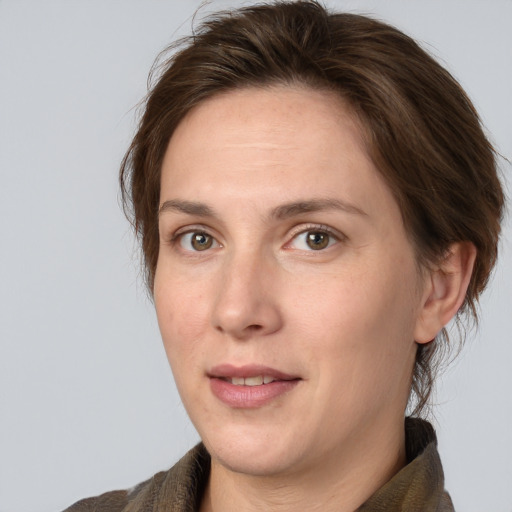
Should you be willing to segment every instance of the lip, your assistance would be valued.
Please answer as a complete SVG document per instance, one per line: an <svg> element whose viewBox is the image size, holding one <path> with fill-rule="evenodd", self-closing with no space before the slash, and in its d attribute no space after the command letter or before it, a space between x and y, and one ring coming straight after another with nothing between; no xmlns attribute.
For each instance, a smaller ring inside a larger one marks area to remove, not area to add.
<svg viewBox="0 0 512 512"><path fill-rule="evenodd" d="M298 376L285 373L270 367L262 365L250 365L236 366L229 364L222 364L212 368L208 374L209 378L255 377L261 375L267 375L277 380L286 381L294 380L299 378Z"/></svg>
<svg viewBox="0 0 512 512"><path fill-rule="evenodd" d="M215 397L225 404L232 408L241 409L250 409L262 407L270 403L296 387L301 380L300 377L286 373L264 365L252 365L236 366L229 364L222 364L212 368L207 374L210 380L210 388ZM276 380L270 383L255 386L239 385L235 385L227 380L236 377L240 378L244 377L248 378L258 376L269 376Z"/></svg>

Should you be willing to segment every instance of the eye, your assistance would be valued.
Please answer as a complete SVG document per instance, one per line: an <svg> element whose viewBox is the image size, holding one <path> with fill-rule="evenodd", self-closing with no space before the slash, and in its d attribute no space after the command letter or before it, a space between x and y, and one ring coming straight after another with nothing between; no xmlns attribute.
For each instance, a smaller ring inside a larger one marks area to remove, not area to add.
<svg viewBox="0 0 512 512"><path fill-rule="evenodd" d="M313 230L303 231L294 237L289 245L294 248L305 251L319 251L329 247L339 240L332 234L327 231L317 229Z"/></svg>
<svg viewBox="0 0 512 512"><path fill-rule="evenodd" d="M181 247L185 250L190 251L197 251L195 252L204 251L219 246L219 244L214 237L203 231L194 231L179 235L179 243Z"/></svg>

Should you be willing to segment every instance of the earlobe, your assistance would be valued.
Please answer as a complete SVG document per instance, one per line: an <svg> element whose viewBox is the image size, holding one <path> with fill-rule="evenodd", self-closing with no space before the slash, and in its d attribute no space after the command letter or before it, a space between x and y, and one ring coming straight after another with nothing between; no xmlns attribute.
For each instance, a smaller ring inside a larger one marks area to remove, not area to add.
<svg viewBox="0 0 512 512"><path fill-rule="evenodd" d="M415 342L420 343L427 343L433 340L445 325L454 317L464 301L471 277L477 251L474 245L469 242L458 242L452 244L448 249L446 257L438 264L437 268L429 271L425 280L424 291L421 306L421 310L416 323L415 332Z"/></svg>

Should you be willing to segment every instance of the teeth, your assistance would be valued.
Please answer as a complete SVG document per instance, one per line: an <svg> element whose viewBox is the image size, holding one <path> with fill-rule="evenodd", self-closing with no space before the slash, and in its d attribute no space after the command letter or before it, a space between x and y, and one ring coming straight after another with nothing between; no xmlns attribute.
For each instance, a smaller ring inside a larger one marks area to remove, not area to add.
<svg viewBox="0 0 512 512"><path fill-rule="evenodd" d="M263 376L258 376L254 377L251 377L245 378L245 383L243 383L247 386L255 386L262 385L263 383Z"/></svg>
<svg viewBox="0 0 512 512"><path fill-rule="evenodd" d="M245 378L241 377L233 377L230 379L232 384L239 386L243 385L248 386L258 386L264 384L268 384L276 380L272 377L268 376L257 376L253 377L249 377Z"/></svg>

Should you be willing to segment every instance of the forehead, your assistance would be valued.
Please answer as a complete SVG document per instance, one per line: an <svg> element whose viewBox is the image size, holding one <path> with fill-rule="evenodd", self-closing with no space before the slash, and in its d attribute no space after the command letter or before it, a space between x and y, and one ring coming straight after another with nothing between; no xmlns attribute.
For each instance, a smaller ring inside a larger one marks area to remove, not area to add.
<svg viewBox="0 0 512 512"><path fill-rule="evenodd" d="M183 130L202 128L206 133L214 126L221 126L225 129L232 129L231 135L236 136L236 142L241 142L244 135L251 138L255 131L259 131L259 135L267 134L271 139L279 139L289 135L288 131L292 131L296 138L306 137L311 140L312 134L308 127L311 122L326 129L333 129L335 125L342 124L350 129L356 137L362 132L349 104L336 92L311 88L305 85L274 85L264 87L246 87L219 93L203 101L188 112L175 131L172 138L177 139ZM207 134L212 141L216 131ZM225 131L222 136L228 136Z"/></svg>
<svg viewBox="0 0 512 512"><path fill-rule="evenodd" d="M365 149L359 124L346 103L336 93L296 87L275 86L266 88L249 88L222 93L203 102L188 113L176 129L169 143L164 159L162 171L162 188L170 178L175 188L180 183L203 179L215 179L221 172L224 178L228 172L231 180L260 178L262 173L270 180L279 178L285 171L293 182L309 177L323 177L324 181L332 178L340 167L362 176L376 173Z"/></svg>

